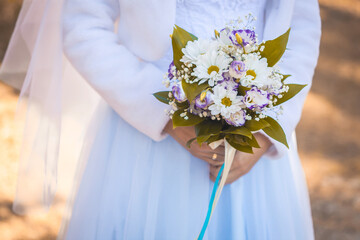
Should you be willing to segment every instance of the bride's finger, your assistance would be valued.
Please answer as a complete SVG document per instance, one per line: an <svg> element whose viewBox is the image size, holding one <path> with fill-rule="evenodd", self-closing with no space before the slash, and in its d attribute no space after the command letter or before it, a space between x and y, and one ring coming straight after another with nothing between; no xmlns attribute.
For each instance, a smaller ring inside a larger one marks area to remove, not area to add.
<svg viewBox="0 0 360 240"><path fill-rule="evenodd" d="M210 180L214 182L216 181L216 176L213 176L210 172L209 174Z"/></svg>
<svg viewBox="0 0 360 240"><path fill-rule="evenodd" d="M204 160L210 164L210 165L214 165L217 166L222 165L224 161L224 155L220 153L210 152L206 152L208 153L202 153L198 154L202 157L199 157Z"/></svg>
<svg viewBox="0 0 360 240"><path fill-rule="evenodd" d="M222 156L216 156L216 157L215 159L213 154L210 158L209 156L207 161L210 165L214 166L218 166L216 167L223 165L224 161L224 157Z"/></svg>
<svg viewBox="0 0 360 240"><path fill-rule="evenodd" d="M220 160L222 159L218 160L214 160L210 157L209 157L208 153L207 155L199 154L201 155L194 155L198 158L208 163L209 163L209 165L217 166L221 166L223 163L224 162Z"/></svg>
<svg viewBox="0 0 360 240"><path fill-rule="evenodd" d="M211 175L215 176L215 179L218 174L220 170L221 166L214 166L210 165L209 167L210 169L210 171L209 171Z"/></svg>

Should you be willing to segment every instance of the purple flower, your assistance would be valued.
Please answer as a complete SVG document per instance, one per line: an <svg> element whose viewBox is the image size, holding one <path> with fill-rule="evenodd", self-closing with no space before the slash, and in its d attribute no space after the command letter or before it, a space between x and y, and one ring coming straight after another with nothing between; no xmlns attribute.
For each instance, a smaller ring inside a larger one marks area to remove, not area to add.
<svg viewBox="0 0 360 240"><path fill-rule="evenodd" d="M171 80L174 78L173 71L175 67L173 60L169 66L168 71L168 78Z"/></svg>
<svg viewBox="0 0 360 240"><path fill-rule="evenodd" d="M239 85L239 83L238 83L230 76L229 72L224 72L222 76L223 76L223 80L218 81L217 83L218 85L222 85L225 89L231 89L235 91L236 91Z"/></svg>
<svg viewBox="0 0 360 240"><path fill-rule="evenodd" d="M246 118L245 120L246 115L245 111L241 110L239 111L234 113L230 115L230 117L225 119L226 122L230 125L238 127L243 126L245 124Z"/></svg>
<svg viewBox="0 0 360 240"><path fill-rule="evenodd" d="M177 82L179 83L174 84L172 88L172 93L174 97L177 101L182 102L186 101L186 97L185 93L182 88L181 83L182 82Z"/></svg>
<svg viewBox="0 0 360 240"><path fill-rule="evenodd" d="M237 42L235 34L238 33L241 37L243 41L243 45L245 46L249 44L251 42L255 43L256 41L256 37L255 32L249 29L243 29L245 30L239 29L241 30L233 30L230 35L229 37L233 43L233 44L237 46L242 46Z"/></svg>
<svg viewBox="0 0 360 240"><path fill-rule="evenodd" d="M195 107L198 108L203 109L207 107L207 106L211 104L212 100L211 98L211 94L210 92L206 92L206 94L204 98L205 99L201 99L201 94L196 97L195 100Z"/></svg>
<svg viewBox="0 0 360 240"><path fill-rule="evenodd" d="M246 71L245 63L241 61L233 61L230 66L229 71L230 76L234 78L238 79L245 75Z"/></svg>
<svg viewBox="0 0 360 240"><path fill-rule="evenodd" d="M258 89L255 87L253 87L253 88L246 92L246 93L243 100L244 104L250 109L254 109L254 110L258 111L265 107L269 104L269 94L265 91Z"/></svg>

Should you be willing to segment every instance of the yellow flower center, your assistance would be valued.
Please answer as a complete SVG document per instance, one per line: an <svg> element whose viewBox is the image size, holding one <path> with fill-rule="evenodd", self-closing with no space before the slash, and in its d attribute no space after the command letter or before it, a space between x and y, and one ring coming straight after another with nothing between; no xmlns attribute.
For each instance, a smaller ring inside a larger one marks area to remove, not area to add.
<svg viewBox="0 0 360 240"><path fill-rule="evenodd" d="M211 75L211 73L215 71L217 73L218 73L220 69L219 68L218 66L213 65L209 67L208 70L208 74Z"/></svg>
<svg viewBox="0 0 360 240"><path fill-rule="evenodd" d="M232 105L232 101L227 97L224 97L221 102L222 104L228 107L230 107Z"/></svg>
<svg viewBox="0 0 360 240"><path fill-rule="evenodd" d="M253 80L257 77L255 76L257 76L254 70L247 70L246 75L254 76L253 77L252 81Z"/></svg>

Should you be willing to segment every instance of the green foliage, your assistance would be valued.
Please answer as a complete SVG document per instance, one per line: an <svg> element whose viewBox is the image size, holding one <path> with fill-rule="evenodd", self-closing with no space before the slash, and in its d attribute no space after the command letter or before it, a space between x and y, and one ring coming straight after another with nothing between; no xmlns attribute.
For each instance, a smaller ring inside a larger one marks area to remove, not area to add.
<svg viewBox="0 0 360 240"><path fill-rule="evenodd" d="M228 135L230 136L226 136L226 139L230 145L239 151L249 153L253 153L252 147L248 145L243 144L239 144L241 143L232 135Z"/></svg>
<svg viewBox="0 0 360 240"><path fill-rule="evenodd" d="M255 137L255 136L250 137L252 138L246 138L245 140L248 144L249 145L252 147L256 148L260 148L260 146L257 141Z"/></svg>
<svg viewBox="0 0 360 240"><path fill-rule="evenodd" d="M268 116L265 119L265 121L269 123L270 126L268 127L263 128L263 131L270 137L279 142L283 144L288 148L289 148L287 141L286 136L282 128L277 121L272 118Z"/></svg>
<svg viewBox="0 0 360 240"><path fill-rule="evenodd" d="M264 44L265 48L261 53L261 57L266 58L267 58L268 66L272 67L280 60L286 49L290 32L290 27L287 32L275 39L267 41Z"/></svg>
<svg viewBox="0 0 360 240"><path fill-rule="evenodd" d="M291 76L292 75L287 75L281 74L283 77L282 82L284 82L287 78Z"/></svg>
<svg viewBox="0 0 360 240"><path fill-rule="evenodd" d="M197 137L197 141L200 145L201 144L204 142L208 141L211 136L218 135L220 134L222 127L222 123L219 121L206 120L196 125L195 128L195 132Z"/></svg>
<svg viewBox="0 0 360 240"><path fill-rule="evenodd" d="M213 142L215 142L219 140L224 139L225 135L223 134L219 134L211 136L210 137L207 141L208 145L209 144Z"/></svg>
<svg viewBox="0 0 360 240"><path fill-rule="evenodd" d="M184 109L180 109L175 112L172 117L173 126L174 128L184 126L193 126L200 123L201 121L202 123L205 119L193 114L189 113L189 112L187 113L188 119L186 120L182 117L180 117L180 114L184 112Z"/></svg>
<svg viewBox="0 0 360 240"><path fill-rule="evenodd" d="M196 97L197 96L204 90L210 86L206 83L202 83L204 84L199 85L196 83L191 84L186 82L185 80L182 80L182 87L189 102L192 102Z"/></svg>
<svg viewBox="0 0 360 240"><path fill-rule="evenodd" d="M188 101L181 102L177 102L176 100L176 104L179 110L180 109L184 109L189 108L189 104Z"/></svg>
<svg viewBox="0 0 360 240"><path fill-rule="evenodd" d="M244 96L248 90L252 89L251 88L245 87L239 84L238 91L241 96Z"/></svg>
<svg viewBox="0 0 360 240"><path fill-rule="evenodd" d="M251 131L257 131L262 129L266 127L268 127L271 125L268 122L263 119L259 119L259 121L254 120L256 119L250 119L252 120L247 120L245 123L244 127Z"/></svg>
<svg viewBox="0 0 360 240"><path fill-rule="evenodd" d="M189 149L191 146L192 142L196 140L196 138L194 138L190 139L189 141L187 141L186 145Z"/></svg>
<svg viewBox="0 0 360 240"><path fill-rule="evenodd" d="M222 128L222 124L220 121L206 120L195 126L195 130L196 136L215 135L219 134L220 133Z"/></svg>
<svg viewBox="0 0 360 240"><path fill-rule="evenodd" d="M277 102L273 105L275 106L279 105L287 101L292 98L297 94L305 87L308 85L291 84L286 84L284 85L289 87L289 88L288 92L281 94L284 96L281 98L277 98Z"/></svg>
<svg viewBox="0 0 360 240"><path fill-rule="evenodd" d="M230 127L226 130L222 131L223 133L228 134L233 134L245 136L251 138L252 136L252 134L247 128L243 127L234 127L232 126Z"/></svg>
<svg viewBox="0 0 360 240"><path fill-rule="evenodd" d="M178 26L176 25L175 25L172 36L172 44L173 50L174 64L179 71L181 68L182 63L180 61L183 55L182 50L186 45L188 41L193 41L197 39L197 37Z"/></svg>
<svg viewBox="0 0 360 240"><path fill-rule="evenodd" d="M164 104L169 104L170 101L169 96L169 92L171 91L163 91L155 93L152 95L154 96L161 102L166 103Z"/></svg>

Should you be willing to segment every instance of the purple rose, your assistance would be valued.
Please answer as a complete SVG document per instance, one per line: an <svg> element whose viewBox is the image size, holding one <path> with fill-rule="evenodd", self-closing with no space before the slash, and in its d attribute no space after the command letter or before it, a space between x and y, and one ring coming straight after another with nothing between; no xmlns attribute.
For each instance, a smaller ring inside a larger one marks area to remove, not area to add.
<svg viewBox="0 0 360 240"><path fill-rule="evenodd" d="M230 76L234 78L239 79L243 76L245 75L246 71L245 63L241 61L233 61L230 66L229 71Z"/></svg>
<svg viewBox="0 0 360 240"><path fill-rule="evenodd" d="M181 83L182 82L177 82L179 83L174 84L172 88L172 93L174 97L178 102L182 102L186 101L186 97L185 93L182 88Z"/></svg>
<svg viewBox="0 0 360 240"><path fill-rule="evenodd" d="M225 119L226 122L230 125L238 127L243 126L245 124L246 118L245 120L246 115L245 111L241 110L239 111L234 113L230 115L230 117Z"/></svg>
<svg viewBox="0 0 360 240"><path fill-rule="evenodd" d="M237 91L239 85L240 84L235 81L234 80L230 75L229 72L224 72L222 76L223 78L224 79L217 82L218 85L222 85L225 89L231 89L235 91Z"/></svg>
<svg viewBox="0 0 360 240"><path fill-rule="evenodd" d="M244 103L249 109L260 110L265 107L269 104L269 94L265 91L258 89L255 87L253 87L253 88L246 92L246 93L243 100Z"/></svg>
<svg viewBox="0 0 360 240"><path fill-rule="evenodd" d="M251 42L255 43L256 41L256 37L255 32L249 29L244 29L246 30L239 29L241 30L233 30L230 35L229 37L233 43L233 44L237 46L242 46L237 42L235 34L238 33L242 39L243 43L244 46L248 45Z"/></svg>
<svg viewBox="0 0 360 240"><path fill-rule="evenodd" d="M195 104L196 108L204 109L205 108L209 105L210 105L212 101L211 97L211 93L210 92L206 92L206 94L204 98L205 99L201 99L201 94L196 97L195 100Z"/></svg>

